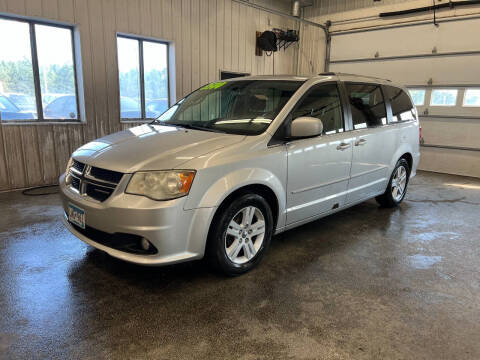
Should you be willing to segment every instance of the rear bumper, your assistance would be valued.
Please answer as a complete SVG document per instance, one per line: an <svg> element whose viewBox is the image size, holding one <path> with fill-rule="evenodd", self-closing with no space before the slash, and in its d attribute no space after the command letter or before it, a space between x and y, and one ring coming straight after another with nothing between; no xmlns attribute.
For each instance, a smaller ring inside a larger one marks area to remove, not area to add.
<svg viewBox="0 0 480 360"><path fill-rule="evenodd" d="M88 244L108 253L112 256L130 262L146 265L163 265L203 258L209 226L216 208L204 208L189 210L184 210L185 197L169 201L155 201L144 197L126 194L122 191L115 192L104 202L100 203L84 197L66 187L63 175L60 179L60 190L64 211L68 213L69 202L85 211L85 222L88 227L110 234L120 233L134 235L145 238L158 250L155 254L142 254L127 252L104 245L86 236L69 223L65 216L63 221L68 230L77 237Z"/></svg>

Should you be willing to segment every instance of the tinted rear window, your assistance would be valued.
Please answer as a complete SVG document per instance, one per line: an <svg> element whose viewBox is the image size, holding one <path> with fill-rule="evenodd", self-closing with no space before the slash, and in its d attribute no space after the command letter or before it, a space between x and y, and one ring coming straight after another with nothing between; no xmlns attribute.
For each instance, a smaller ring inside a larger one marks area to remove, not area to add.
<svg viewBox="0 0 480 360"><path fill-rule="evenodd" d="M406 121L415 119L415 110L409 97L402 89L396 87L390 86L384 86L386 97L390 100L392 111L392 122Z"/></svg>

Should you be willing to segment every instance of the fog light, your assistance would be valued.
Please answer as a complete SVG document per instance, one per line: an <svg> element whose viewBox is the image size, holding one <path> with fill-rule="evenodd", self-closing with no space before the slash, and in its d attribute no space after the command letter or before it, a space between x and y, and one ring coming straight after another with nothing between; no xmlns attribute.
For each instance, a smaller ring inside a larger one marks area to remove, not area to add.
<svg viewBox="0 0 480 360"><path fill-rule="evenodd" d="M142 238L141 242L141 246L143 250L148 250L150 248L150 244L148 240L144 238Z"/></svg>

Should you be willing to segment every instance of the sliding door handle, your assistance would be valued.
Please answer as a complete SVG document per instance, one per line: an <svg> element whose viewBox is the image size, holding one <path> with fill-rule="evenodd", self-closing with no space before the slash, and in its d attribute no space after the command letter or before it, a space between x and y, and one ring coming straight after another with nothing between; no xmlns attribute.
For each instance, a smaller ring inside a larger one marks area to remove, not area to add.
<svg viewBox="0 0 480 360"><path fill-rule="evenodd" d="M361 146L366 144L367 142L367 140L366 140L362 138L363 139L360 139L355 142L355 146Z"/></svg>
<svg viewBox="0 0 480 360"><path fill-rule="evenodd" d="M342 151L348 149L350 147L350 143L345 143L343 142L339 144L336 149Z"/></svg>

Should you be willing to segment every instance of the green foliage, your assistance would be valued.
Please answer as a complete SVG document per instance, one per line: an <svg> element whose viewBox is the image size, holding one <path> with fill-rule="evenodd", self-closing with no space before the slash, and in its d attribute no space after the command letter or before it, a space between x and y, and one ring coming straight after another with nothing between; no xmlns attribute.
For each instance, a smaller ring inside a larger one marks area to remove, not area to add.
<svg viewBox="0 0 480 360"><path fill-rule="evenodd" d="M75 94L75 90L74 73L73 66L69 65L64 65L60 66L55 64L48 67L44 67L40 68L40 81L42 93L50 93L71 94Z"/></svg>
<svg viewBox="0 0 480 360"><path fill-rule="evenodd" d="M34 96L34 86L32 64L29 59L25 58L23 60L14 62L12 61L7 62L5 61L0 62L0 82L2 82L4 91L8 93L22 93L30 96ZM75 94L74 70L72 65L54 65L39 68L40 76L40 82L42 93ZM145 95L146 99L153 99L168 98L167 68L161 71L153 70L145 73ZM119 74L120 92L122 96L137 98L140 92L139 75L138 71L132 70Z"/></svg>
<svg viewBox="0 0 480 360"><path fill-rule="evenodd" d="M153 99L168 98L168 93L167 70L163 69L162 71L154 70L145 73L145 99ZM120 92L121 96L137 99L140 93L139 74L138 70L131 70L128 72L122 72L119 74Z"/></svg>
<svg viewBox="0 0 480 360"><path fill-rule="evenodd" d="M0 62L0 82L2 82L4 91L8 93L20 93L34 97L34 86L32 64L29 59L25 58L23 60L14 62L12 61L7 62L5 61ZM56 64L39 68L40 74L40 82L43 93L75 94L75 90L74 73L73 66L69 65L59 65Z"/></svg>
<svg viewBox="0 0 480 360"><path fill-rule="evenodd" d="M15 62L10 61L6 62L4 61L0 62L0 82L2 82L4 91L9 92L21 93L32 96L34 95L33 71L31 61L25 58L23 60Z"/></svg>

